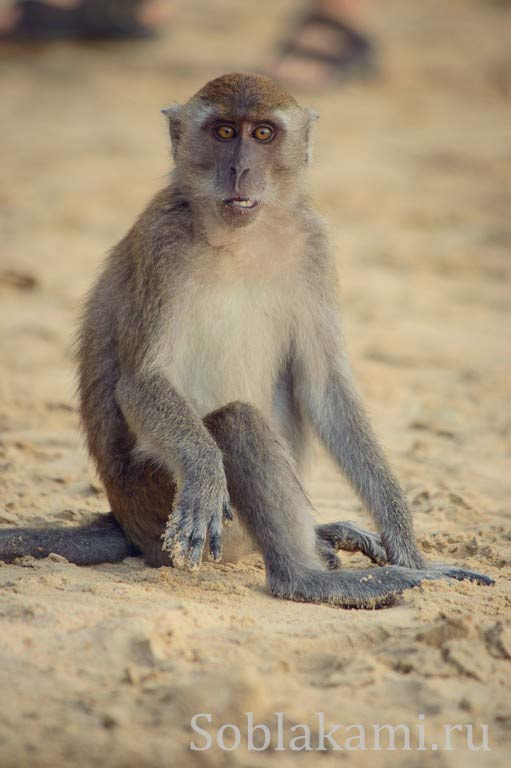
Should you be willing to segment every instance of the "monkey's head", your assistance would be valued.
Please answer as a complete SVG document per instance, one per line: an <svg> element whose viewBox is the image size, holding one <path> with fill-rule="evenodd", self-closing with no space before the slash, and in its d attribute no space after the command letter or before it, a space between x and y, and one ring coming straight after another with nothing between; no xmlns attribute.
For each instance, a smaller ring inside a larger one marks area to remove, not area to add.
<svg viewBox="0 0 511 768"><path fill-rule="evenodd" d="M292 96L268 77L236 73L221 76L209 82L184 105L174 105L162 111L167 115L176 169L180 184L194 206L212 211L226 226L239 227L251 224L265 208L293 208L301 191L303 173L308 161L310 128L317 115L308 109L300 107Z"/></svg>

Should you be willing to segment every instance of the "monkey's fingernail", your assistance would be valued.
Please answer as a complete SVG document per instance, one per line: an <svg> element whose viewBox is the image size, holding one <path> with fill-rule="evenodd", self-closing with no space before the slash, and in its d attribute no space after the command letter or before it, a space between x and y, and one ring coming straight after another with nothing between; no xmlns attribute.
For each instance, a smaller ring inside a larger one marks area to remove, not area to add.
<svg viewBox="0 0 511 768"><path fill-rule="evenodd" d="M221 538L218 534L210 535L210 555L211 559L215 562L220 562L222 555L222 545Z"/></svg>
<svg viewBox="0 0 511 768"><path fill-rule="evenodd" d="M190 547L185 567L190 570L197 570L200 566L202 559L203 550L204 550L205 537L199 536L193 539L190 543Z"/></svg>
<svg viewBox="0 0 511 768"><path fill-rule="evenodd" d="M215 562L220 562L222 558L222 550L221 545L210 552L212 561Z"/></svg>

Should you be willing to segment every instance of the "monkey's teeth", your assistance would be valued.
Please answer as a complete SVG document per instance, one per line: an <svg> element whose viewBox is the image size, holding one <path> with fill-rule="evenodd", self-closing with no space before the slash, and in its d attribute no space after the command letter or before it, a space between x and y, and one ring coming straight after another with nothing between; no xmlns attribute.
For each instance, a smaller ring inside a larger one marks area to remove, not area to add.
<svg viewBox="0 0 511 768"><path fill-rule="evenodd" d="M257 205L256 201L248 199L232 199L225 202L229 205L235 207L248 209L253 208Z"/></svg>

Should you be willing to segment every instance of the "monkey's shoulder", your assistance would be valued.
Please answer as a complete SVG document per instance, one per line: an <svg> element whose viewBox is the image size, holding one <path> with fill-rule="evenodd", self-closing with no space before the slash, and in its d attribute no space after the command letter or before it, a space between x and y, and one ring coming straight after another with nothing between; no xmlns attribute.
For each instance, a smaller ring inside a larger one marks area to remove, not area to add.
<svg viewBox="0 0 511 768"><path fill-rule="evenodd" d="M185 199L170 186L159 192L151 201L122 240L112 249L100 275L89 294L85 309L85 318L91 327L97 328L100 319L115 328L131 329L138 338L144 329L149 333L151 327L163 310L166 296L171 296L171 287L176 281L183 254L187 252L194 238L191 212Z"/></svg>
<svg viewBox="0 0 511 768"><path fill-rule="evenodd" d="M328 222L311 205L306 202L301 208L298 222L302 233L303 243L302 253L305 260L305 268L315 273L331 276L335 262Z"/></svg>
<svg viewBox="0 0 511 768"><path fill-rule="evenodd" d="M324 250L328 244L330 239L328 223L310 203L306 202L301 205L299 216L302 228L305 234L308 245L316 250L319 247Z"/></svg>
<svg viewBox="0 0 511 768"><path fill-rule="evenodd" d="M131 232L135 252L135 256L146 256L150 258L158 257L163 254L176 255L182 250L188 247L194 238L193 216L188 201L179 190L169 186L160 191L149 203L136 222Z"/></svg>

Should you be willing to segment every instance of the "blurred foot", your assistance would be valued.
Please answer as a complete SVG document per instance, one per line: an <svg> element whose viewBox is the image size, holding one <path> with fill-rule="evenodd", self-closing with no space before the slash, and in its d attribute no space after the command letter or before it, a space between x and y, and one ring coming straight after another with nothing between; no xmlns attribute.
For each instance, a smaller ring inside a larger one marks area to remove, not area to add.
<svg viewBox="0 0 511 768"><path fill-rule="evenodd" d="M153 36L158 28L168 20L170 15L168 5L164 0L125 0L121 3L109 0L21 0L8 8L0 11L0 40L40 42L62 39L116 39Z"/></svg>
<svg viewBox="0 0 511 768"><path fill-rule="evenodd" d="M281 54L271 70L272 76L289 86L311 89L321 88L333 81L341 81L348 78L365 77L374 73L374 47L369 38L358 31L351 25L339 18L321 13L312 13L299 20L293 35L281 45Z"/></svg>

